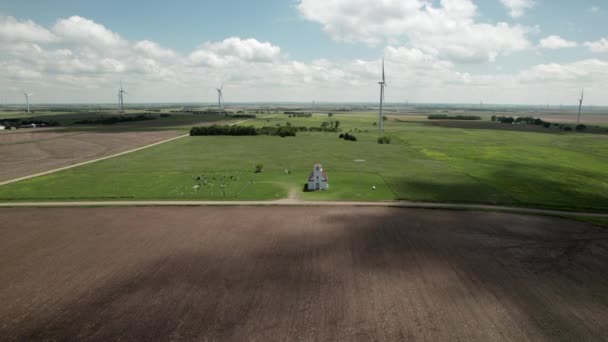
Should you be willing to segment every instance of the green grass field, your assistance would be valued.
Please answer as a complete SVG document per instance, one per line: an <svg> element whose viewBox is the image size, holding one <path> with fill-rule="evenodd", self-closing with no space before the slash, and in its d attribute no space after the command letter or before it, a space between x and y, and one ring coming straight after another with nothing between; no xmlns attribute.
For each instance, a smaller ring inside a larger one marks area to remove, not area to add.
<svg viewBox="0 0 608 342"><path fill-rule="evenodd" d="M47 176L0 187L0 200L138 199L265 200L294 196L307 200L392 200L399 199L419 201L502 204L530 207L608 211L608 135L549 132L545 133L479 129L432 127L423 123L387 121L385 133L393 139L390 145L377 145L377 127L373 126L376 117L368 114L317 115L311 118L288 119L286 115L280 114L271 118L261 118L245 123L257 126L272 126L289 122L295 126L319 126L323 121L340 120L343 131L355 134L360 141L352 142L339 139L337 133L299 133L294 139L265 136L243 137L189 137L124 156L103 161ZM309 193L303 191L307 176L315 162L322 163L330 177L330 191ZM223 189L220 181L214 181L213 185L197 188L196 176L233 178ZM254 170L257 163L264 163L264 172L255 175Z"/></svg>

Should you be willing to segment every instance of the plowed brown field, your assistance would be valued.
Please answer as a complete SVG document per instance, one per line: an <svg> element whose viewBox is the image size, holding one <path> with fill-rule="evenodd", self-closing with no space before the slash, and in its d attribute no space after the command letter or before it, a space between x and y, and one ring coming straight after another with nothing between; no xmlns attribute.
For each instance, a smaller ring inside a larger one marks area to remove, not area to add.
<svg viewBox="0 0 608 342"><path fill-rule="evenodd" d="M149 207L141 208L0 208L0 340L123 340L312 341L399 340L454 341L599 341L608 339L608 231L588 225L559 219L507 214L388 208L318 207Z"/></svg>

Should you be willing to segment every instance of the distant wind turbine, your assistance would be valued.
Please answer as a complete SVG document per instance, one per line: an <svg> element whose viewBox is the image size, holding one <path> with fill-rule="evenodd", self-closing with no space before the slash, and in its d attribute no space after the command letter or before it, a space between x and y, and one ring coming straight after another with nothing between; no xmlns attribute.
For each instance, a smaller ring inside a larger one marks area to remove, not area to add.
<svg viewBox="0 0 608 342"><path fill-rule="evenodd" d="M584 88L583 88L580 99L579 100L579 107L578 112L577 123L581 124L580 123L582 109L582 106L584 98Z"/></svg>
<svg viewBox="0 0 608 342"><path fill-rule="evenodd" d="M28 113L30 113L30 104L29 100L30 96L34 95L33 94L29 94L25 91L24 90L24 94L26 101L27 114Z"/></svg>
<svg viewBox="0 0 608 342"><path fill-rule="evenodd" d="M124 94L129 94L124 90L123 85L121 80L120 84L120 88L118 94L118 99L119 103L120 113L124 113Z"/></svg>
<svg viewBox="0 0 608 342"><path fill-rule="evenodd" d="M382 81L377 83L380 85L380 97L379 118L379 128L380 132L383 132L383 112L384 96L384 92L386 85L385 77L384 62L384 57L382 60Z"/></svg>
<svg viewBox="0 0 608 342"><path fill-rule="evenodd" d="M216 89L218 93L218 113L221 114L222 112L223 94L223 83L220 88L216 88Z"/></svg>

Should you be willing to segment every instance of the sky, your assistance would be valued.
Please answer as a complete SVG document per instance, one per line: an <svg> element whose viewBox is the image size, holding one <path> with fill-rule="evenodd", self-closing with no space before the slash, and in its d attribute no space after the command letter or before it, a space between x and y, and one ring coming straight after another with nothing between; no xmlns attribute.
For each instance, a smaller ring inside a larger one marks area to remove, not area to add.
<svg viewBox="0 0 608 342"><path fill-rule="evenodd" d="M370 102L378 100L382 58L386 63L387 103L477 103L555 105L575 105L585 87L585 104L608 105L608 3L603 0L372 0L230 0L220 1L192 0L160 1L3 0L0 4L0 104L24 102L23 92L33 93L31 103L115 103L121 81L128 92L124 101L134 103L169 102L214 102L217 98L216 88L223 85L225 102Z"/></svg>

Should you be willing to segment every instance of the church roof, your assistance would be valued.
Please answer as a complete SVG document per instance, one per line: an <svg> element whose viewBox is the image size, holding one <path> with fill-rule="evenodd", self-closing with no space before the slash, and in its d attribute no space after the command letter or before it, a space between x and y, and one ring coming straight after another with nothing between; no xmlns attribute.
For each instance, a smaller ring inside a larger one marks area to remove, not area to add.
<svg viewBox="0 0 608 342"><path fill-rule="evenodd" d="M328 181L328 176L326 172L324 171L321 172L321 177L322 177L321 181ZM308 181L314 181L314 171L309 174Z"/></svg>

